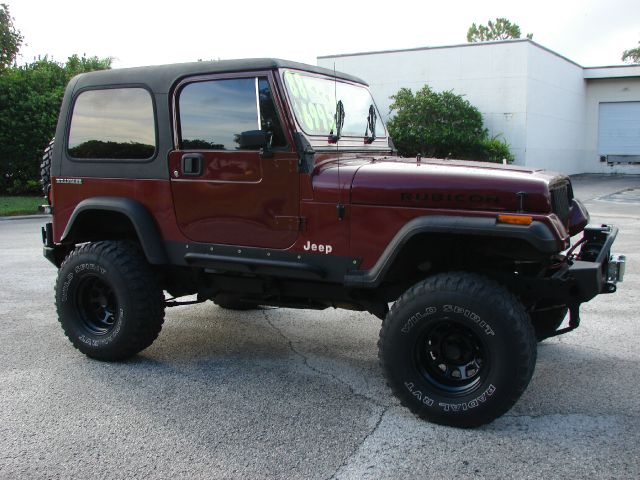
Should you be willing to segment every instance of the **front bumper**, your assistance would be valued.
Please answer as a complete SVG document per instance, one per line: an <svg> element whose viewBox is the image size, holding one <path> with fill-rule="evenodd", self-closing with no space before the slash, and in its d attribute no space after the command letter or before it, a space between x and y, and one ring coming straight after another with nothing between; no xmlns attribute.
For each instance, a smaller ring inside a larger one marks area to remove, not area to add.
<svg viewBox="0 0 640 480"><path fill-rule="evenodd" d="M509 285L524 299L533 305L533 310L546 308L550 306L566 306L577 312L579 305L590 300L600 294L615 293L618 284L624 277L626 262L625 256L610 253L618 232L617 227L606 225L587 225L584 230L579 253L575 255L568 254L561 262L553 266L552 270L537 276L529 276L519 275L514 277L508 274L498 277L504 284Z"/></svg>
<svg viewBox="0 0 640 480"><path fill-rule="evenodd" d="M579 303L585 302L602 293L612 293L616 291L618 282L623 282L626 264L626 256L611 253L611 249L618 233L618 227L607 225L586 225L584 232L584 236L580 251L576 258L570 260L571 265L567 271L562 273L563 278L571 279L575 281L573 292Z"/></svg>
<svg viewBox="0 0 640 480"><path fill-rule="evenodd" d="M555 273L551 277L529 285L535 289L539 287L538 293L547 305L566 306L570 313L568 326L555 331L554 336L570 332L579 326L580 322L579 308L581 304L590 300L600 294L614 293L617 289L617 283L622 282L624 277L626 262L625 255L611 254L611 248L618 232L617 227L606 225L586 225L580 251L575 257L569 255L565 266Z"/></svg>

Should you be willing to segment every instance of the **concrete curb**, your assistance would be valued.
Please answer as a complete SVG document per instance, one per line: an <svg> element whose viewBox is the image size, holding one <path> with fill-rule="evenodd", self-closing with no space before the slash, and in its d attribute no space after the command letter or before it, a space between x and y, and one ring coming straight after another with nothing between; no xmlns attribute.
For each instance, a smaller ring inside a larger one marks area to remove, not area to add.
<svg viewBox="0 0 640 480"><path fill-rule="evenodd" d="M29 219L40 219L51 218L51 215L45 214L35 214L33 215L28 215L8 216L0 217L0 221L22 220Z"/></svg>

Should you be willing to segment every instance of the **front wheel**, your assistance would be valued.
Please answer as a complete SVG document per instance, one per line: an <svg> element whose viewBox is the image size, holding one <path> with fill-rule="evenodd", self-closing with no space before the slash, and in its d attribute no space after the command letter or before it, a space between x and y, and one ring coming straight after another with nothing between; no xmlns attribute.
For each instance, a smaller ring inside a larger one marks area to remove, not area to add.
<svg viewBox="0 0 640 480"><path fill-rule="evenodd" d="M132 356L151 345L160 332L164 317L164 296L141 250L135 242L105 241L85 244L70 253L61 266L56 284L56 305L60 323L66 335L75 347L87 356L101 360L112 361L122 360Z"/></svg>
<svg viewBox="0 0 640 480"><path fill-rule="evenodd" d="M396 302L384 321L380 334L379 347L379 358L389 384L402 403L419 416L435 423L459 427L475 427L490 422L510 409L528 385L534 370L536 358L536 337L526 312L518 300L503 287L485 277L469 273L447 273L431 277L415 285Z"/></svg>

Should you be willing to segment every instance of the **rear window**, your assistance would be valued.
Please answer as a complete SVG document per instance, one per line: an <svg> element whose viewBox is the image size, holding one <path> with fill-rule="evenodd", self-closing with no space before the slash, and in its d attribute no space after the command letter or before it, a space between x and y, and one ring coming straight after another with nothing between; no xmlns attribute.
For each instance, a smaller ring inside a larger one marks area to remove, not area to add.
<svg viewBox="0 0 640 480"><path fill-rule="evenodd" d="M70 128L68 150L71 157L82 159L120 159L141 160L153 158L156 147L156 139L153 103L150 93L142 88L112 88L114 89L90 90L80 93L75 102Z"/></svg>

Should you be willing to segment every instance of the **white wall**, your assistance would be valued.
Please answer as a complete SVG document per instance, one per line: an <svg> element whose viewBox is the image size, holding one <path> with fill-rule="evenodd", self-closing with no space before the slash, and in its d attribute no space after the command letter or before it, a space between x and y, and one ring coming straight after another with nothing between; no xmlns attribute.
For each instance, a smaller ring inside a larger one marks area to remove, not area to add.
<svg viewBox="0 0 640 480"><path fill-rule="evenodd" d="M571 174L584 172L585 144L585 113L586 83L583 76L583 68L532 43L527 43L527 65L526 138L526 166L560 171Z"/></svg>
<svg viewBox="0 0 640 480"><path fill-rule="evenodd" d="M390 96L403 87L411 88L414 92L427 83L437 91L450 90L462 95L481 111L490 135L499 137L508 143L516 158L516 163L534 168L544 168L570 173L640 173L640 165L609 166L600 162L597 153L598 123L598 106L600 102L623 101L640 101L640 66L625 66L590 68L586 69L531 41L523 39L508 41L372 53L318 57L318 65L359 76L369 83L375 100L384 118L389 116Z"/></svg>
<svg viewBox="0 0 640 480"><path fill-rule="evenodd" d="M318 58L318 65L327 68L334 69L361 77L369 83L375 100L385 120L389 113L390 97L403 87L411 88L414 92L427 84L437 91L450 90L462 95L483 114L485 123L492 136L498 136L509 144L516 158L516 163L524 164L526 143L526 86L528 41L465 45L391 52Z"/></svg>

